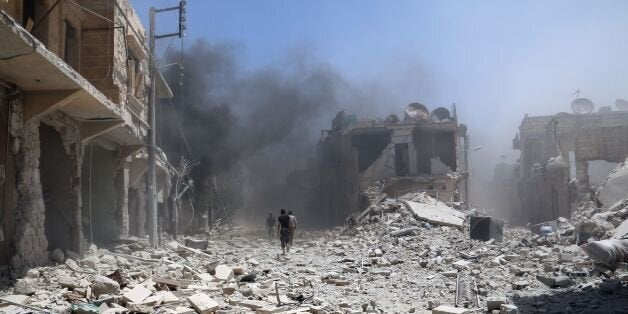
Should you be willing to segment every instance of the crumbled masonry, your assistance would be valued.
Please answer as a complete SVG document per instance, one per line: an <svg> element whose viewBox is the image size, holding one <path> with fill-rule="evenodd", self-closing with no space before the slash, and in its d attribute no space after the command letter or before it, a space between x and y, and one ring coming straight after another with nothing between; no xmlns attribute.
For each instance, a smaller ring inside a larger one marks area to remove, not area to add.
<svg viewBox="0 0 628 314"><path fill-rule="evenodd" d="M416 216L406 203L433 206L438 201L424 194L411 193L398 199L385 198L351 228L317 233L299 232L295 246L286 257L281 257L278 243L264 239L262 233L241 233L229 231L220 236L191 238L179 241L169 240L158 250L150 252L146 239L131 238L110 250L91 248L94 253L78 261L65 257L65 263L56 262L56 266L33 268L13 286L6 286L0 298L20 304L3 304L0 313L26 313L33 308L56 313L80 313L105 309L102 313L136 312L147 313L480 313L488 312L503 313L545 312L559 308L571 313L605 313L626 305L628 270L625 262L605 266L589 258L575 243L577 234L573 223L562 218L556 230L548 235L538 235L524 228L505 226L504 242L469 240L468 223L460 228L429 222ZM456 215L467 215L471 213L440 204ZM612 229L602 234L592 235L592 240L612 236ZM617 217L628 211L626 206L606 217ZM206 240L207 249L198 249L181 244L188 243L204 246ZM582 216L590 216L592 209L577 212Z"/></svg>

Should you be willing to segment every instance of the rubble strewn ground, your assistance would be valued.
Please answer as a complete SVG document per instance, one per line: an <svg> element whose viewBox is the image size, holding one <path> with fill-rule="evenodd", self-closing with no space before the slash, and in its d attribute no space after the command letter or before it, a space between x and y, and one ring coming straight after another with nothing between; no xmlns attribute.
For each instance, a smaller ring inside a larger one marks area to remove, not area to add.
<svg viewBox="0 0 628 314"><path fill-rule="evenodd" d="M32 269L14 284L4 290L1 298L27 307L3 304L2 313L30 313L39 309L55 313L196 313L299 313L422 313L498 312L505 313L616 313L628 308L628 290L623 286L628 277L625 263L620 263L615 271L593 263L573 241L575 228L565 221L560 230L546 236L539 236L526 229L506 227L503 242L470 240L467 230L434 224L416 218L403 201L387 198L372 209L355 227L341 234L339 230L315 233L301 232L291 252L284 259L278 244L254 234L225 234L206 240L170 241L159 250L150 253L147 241L137 239L108 250L92 248L91 254L80 260L70 252L54 266ZM457 283L467 274L479 304L465 303L471 308L455 308ZM413 200L425 204L436 201L424 195L418 195ZM59 252L55 252L55 259L60 260Z"/></svg>

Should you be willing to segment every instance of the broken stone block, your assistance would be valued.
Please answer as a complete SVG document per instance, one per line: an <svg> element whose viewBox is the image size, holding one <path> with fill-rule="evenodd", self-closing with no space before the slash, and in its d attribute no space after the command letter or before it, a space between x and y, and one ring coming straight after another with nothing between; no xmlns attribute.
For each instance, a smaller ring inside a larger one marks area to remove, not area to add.
<svg viewBox="0 0 628 314"><path fill-rule="evenodd" d="M151 291L147 289L144 285L138 285L134 287L134 288L127 292L123 294L123 299L128 302L133 302L131 303L139 304L143 303L143 301L151 295Z"/></svg>
<svg viewBox="0 0 628 314"><path fill-rule="evenodd" d="M465 314L470 313L468 309L462 308L453 307L451 306L442 305L437 307L432 310L432 314Z"/></svg>
<svg viewBox="0 0 628 314"><path fill-rule="evenodd" d="M224 295L231 295L236 291L236 287L232 286L226 286L222 288L222 291Z"/></svg>
<svg viewBox="0 0 628 314"><path fill-rule="evenodd" d="M215 277L220 280L223 281L228 281L232 279L234 275L234 274L233 270L229 267L225 265L217 265L215 269Z"/></svg>
<svg viewBox="0 0 628 314"><path fill-rule="evenodd" d="M37 281L34 279L29 278L26 278L22 279L18 279L15 285L14 290L14 294L25 295L30 295L34 294L37 290Z"/></svg>
<svg viewBox="0 0 628 314"><path fill-rule="evenodd" d="M103 294L117 294L120 289L119 283L113 280L101 275L97 275L94 277L94 281L91 288L93 294L97 297Z"/></svg>
<svg viewBox="0 0 628 314"><path fill-rule="evenodd" d="M80 283L78 279L73 277L64 276L58 278L58 284L63 288L67 288L71 289L71 290L79 287Z"/></svg>
<svg viewBox="0 0 628 314"><path fill-rule="evenodd" d="M496 310L499 311L501 307L502 304L506 304L506 299L502 297L491 297L486 300L487 306L487 310L490 311Z"/></svg>
<svg viewBox="0 0 628 314"><path fill-rule="evenodd" d="M395 237L412 236L416 235L416 230L417 232L418 228L405 228L407 229L402 229L390 232L390 236Z"/></svg>
<svg viewBox="0 0 628 314"><path fill-rule="evenodd" d="M82 269L81 268L75 260L68 258L67 260L66 258L65 265L69 268L74 271L78 271Z"/></svg>
<svg viewBox="0 0 628 314"><path fill-rule="evenodd" d="M61 249L57 248L53 250L50 255L51 260L55 262L62 263L65 261L65 255Z"/></svg>
<svg viewBox="0 0 628 314"><path fill-rule="evenodd" d="M204 293L197 293L187 298L193 308L201 314L208 314L215 311L219 308L219 304L212 299Z"/></svg>
<svg viewBox="0 0 628 314"><path fill-rule="evenodd" d="M517 306L516 306L512 304L502 304L500 307L500 314L518 314L519 312Z"/></svg>
<svg viewBox="0 0 628 314"><path fill-rule="evenodd" d="M157 293L162 296L163 303L165 304L179 302L180 300L175 294L169 291L162 291Z"/></svg>
<svg viewBox="0 0 628 314"><path fill-rule="evenodd" d="M100 263L100 259L96 256L94 255L92 255L85 258L80 261L80 265L85 267L96 268L99 263Z"/></svg>
<svg viewBox="0 0 628 314"><path fill-rule="evenodd" d="M187 239L185 244L186 246L191 248L203 250L207 250L208 246L208 242L207 240L195 239L189 238L191 239Z"/></svg>
<svg viewBox="0 0 628 314"><path fill-rule="evenodd" d="M200 274L195 274L195 277L201 281L210 282L214 281L215 278L210 274L208 273L198 273Z"/></svg>
<svg viewBox="0 0 628 314"><path fill-rule="evenodd" d="M514 290L520 290L524 289L529 286L529 282L524 280L520 281L516 281L512 283L512 286Z"/></svg>
<svg viewBox="0 0 628 314"><path fill-rule="evenodd" d="M12 302L20 304L26 304L30 299L30 297L26 295L19 295L15 294L17 295L7 295L2 297L2 299Z"/></svg>

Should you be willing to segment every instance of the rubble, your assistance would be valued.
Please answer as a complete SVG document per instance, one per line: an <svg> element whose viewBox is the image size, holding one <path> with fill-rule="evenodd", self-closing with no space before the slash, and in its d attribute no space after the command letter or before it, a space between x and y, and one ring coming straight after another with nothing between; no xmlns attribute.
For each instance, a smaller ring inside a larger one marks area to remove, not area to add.
<svg viewBox="0 0 628 314"><path fill-rule="evenodd" d="M176 313L248 313L279 313L284 312L341 313L425 313L464 313L476 310L506 313L542 312L552 308L547 302L562 304L590 301L590 305L571 306L585 313L611 309L612 304L592 302L594 297L611 298L623 292L622 278L628 278L626 265L603 266L575 244L575 221L559 219L549 234L536 234L525 228L503 225L503 242L470 239L470 216L478 212L459 210L439 201L438 206L464 220L460 228L415 214L407 202L434 206L435 200L427 195L413 193L397 199L384 197L348 229L312 233L296 240L295 245L285 258L280 255L279 244L262 239L263 235L238 231L227 234L201 237L195 243L207 241L207 249L186 247L187 240L169 241L157 250L150 252L145 239L138 239L132 245L113 247L108 250L92 247L92 253L77 263L69 255L63 264L32 269L0 298L15 298L23 305L54 312L62 308L85 313L126 311ZM599 291L590 299L581 296L582 291ZM574 299L565 298L564 293L573 293Z"/></svg>

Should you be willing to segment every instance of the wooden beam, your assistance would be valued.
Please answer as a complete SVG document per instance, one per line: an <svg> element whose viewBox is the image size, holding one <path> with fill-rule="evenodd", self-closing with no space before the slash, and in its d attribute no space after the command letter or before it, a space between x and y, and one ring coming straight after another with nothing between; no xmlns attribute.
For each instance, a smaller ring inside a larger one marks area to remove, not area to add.
<svg viewBox="0 0 628 314"><path fill-rule="evenodd" d="M61 90L39 91L31 91L25 92L23 101L24 107L24 121L29 122L38 119L63 106L71 102L78 97L85 91L79 89L77 90Z"/></svg>
<svg viewBox="0 0 628 314"><path fill-rule="evenodd" d="M109 119L105 120L81 121L81 140L84 142L88 141L113 129L123 124L125 122L120 119Z"/></svg>

